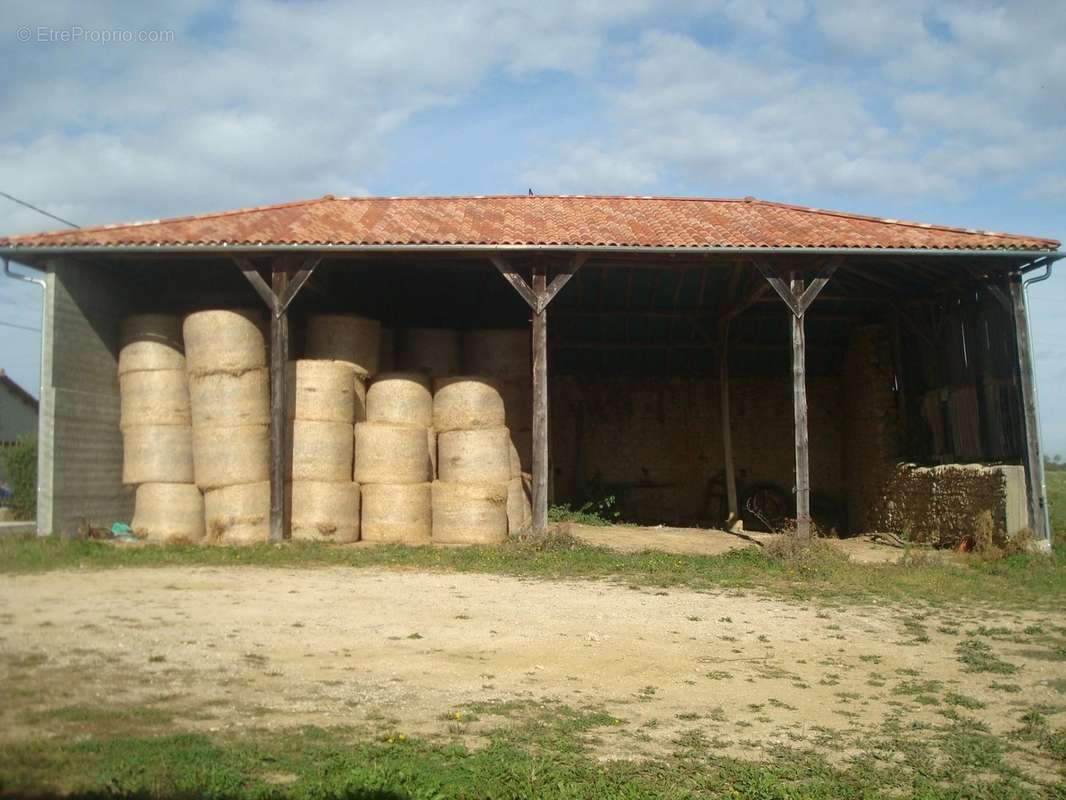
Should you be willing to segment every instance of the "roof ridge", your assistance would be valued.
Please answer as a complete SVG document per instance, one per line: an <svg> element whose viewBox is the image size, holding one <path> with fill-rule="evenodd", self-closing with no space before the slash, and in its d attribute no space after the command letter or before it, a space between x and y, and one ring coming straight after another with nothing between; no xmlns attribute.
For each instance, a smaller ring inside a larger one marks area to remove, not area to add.
<svg viewBox="0 0 1066 800"><path fill-rule="evenodd" d="M1024 240L1043 237L1038 237L979 229L928 223L847 212L768 200L755 199L752 201L762 205L783 208L808 213L824 215L910 227L925 230L937 230L955 233L989 236Z"/></svg>
<svg viewBox="0 0 1066 800"><path fill-rule="evenodd" d="M534 195L512 194L481 195L341 196L327 194L320 197L183 216L0 237L0 246L46 246L53 242L82 241L133 241L138 239L157 244L174 231L197 228L196 224L236 217L239 221L228 224L235 231L246 225L274 227L274 237L283 236L287 219L313 220L318 214L284 213L288 209L310 208L325 205L336 218L336 236L357 233L365 205L423 205L426 212L451 211L476 214L479 202L494 203L516 210L518 205L528 203L535 209L540 203L556 203L562 213L579 216L613 207L616 213L631 216L665 212L665 205L728 206L768 209L791 213L801 212L811 220L804 225L827 228L843 224L829 222L833 218L874 225L867 233L873 240L906 239L913 234L888 234L889 226L910 230L952 235L959 239L948 249L1012 249L1013 243L1022 242L1038 249L1055 249L1060 243L1047 238L887 218L748 197L741 198L635 195ZM689 212L678 209L676 223L682 225L687 217L721 217L720 224L727 218L746 216L728 211ZM764 227L784 224L782 220L763 214L766 218ZM201 225L199 239L203 242L211 225ZM223 230L218 235L218 243L234 239ZM409 215L410 209L396 208L394 214ZM764 238L774 239L772 232L764 232ZM876 247L880 245L867 243L859 246ZM226 223L216 226L225 230ZM158 236L151 226L159 229Z"/></svg>

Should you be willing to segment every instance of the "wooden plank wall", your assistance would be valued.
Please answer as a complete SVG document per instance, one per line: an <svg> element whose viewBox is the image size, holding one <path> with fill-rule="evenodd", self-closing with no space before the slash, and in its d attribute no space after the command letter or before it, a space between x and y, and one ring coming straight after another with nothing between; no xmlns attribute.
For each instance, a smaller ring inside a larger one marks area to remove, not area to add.
<svg viewBox="0 0 1066 800"><path fill-rule="evenodd" d="M1017 356L1010 313L991 293L974 291L946 300L942 298L909 304L904 310L912 324L902 332L909 341L904 349L906 359L905 370L917 384L910 391L908 456L916 461L930 463L959 463L1016 461L1023 456L1022 412L1016 374Z"/></svg>

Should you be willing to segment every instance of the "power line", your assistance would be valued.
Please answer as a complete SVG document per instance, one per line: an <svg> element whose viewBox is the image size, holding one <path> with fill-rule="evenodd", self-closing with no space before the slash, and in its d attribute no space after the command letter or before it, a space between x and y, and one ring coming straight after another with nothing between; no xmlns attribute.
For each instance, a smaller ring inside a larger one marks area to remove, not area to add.
<svg viewBox="0 0 1066 800"><path fill-rule="evenodd" d="M0 191L0 195L16 203L74 228L80 228L81 226L53 214L3 191Z"/></svg>
<svg viewBox="0 0 1066 800"><path fill-rule="evenodd" d="M40 328L37 328L0 321L0 326L4 326L28 331L36 332L40 332Z"/></svg>

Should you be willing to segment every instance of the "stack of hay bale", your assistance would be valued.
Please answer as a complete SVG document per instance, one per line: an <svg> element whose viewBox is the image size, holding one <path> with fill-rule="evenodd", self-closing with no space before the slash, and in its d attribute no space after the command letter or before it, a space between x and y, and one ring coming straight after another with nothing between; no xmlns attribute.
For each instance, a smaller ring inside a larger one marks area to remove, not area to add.
<svg viewBox="0 0 1066 800"><path fill-rule="evenodd" d="M293 539L328 539L334 541L355 541L365 535L366 527L361 520L366 512L358 477L353 481L353 469L355 437L352 429L366 420L367 380L378 372L383 352L389 358L391 345L384 342L380 321L348 313L310 315L307 323L305 357L303 369L308 377L313 369L323 376L328 372L331 376L329 389L324 385L315 386L297 376L294 388L298 399L289 405L296 420L290 442L292 457L291 533ZM346 422L342 419L343 387L346 380L353 391L350 397L351 412ZM343 368L349 370L345 378L337 371ZM302 392L305 396L302 411L299 397ZM310 411L310 405L320 405L319 411ZM322 454L329 454L324 462L320 461ZM327 403L324 393L332 397Z"/></svg>
<svg viewBox="0 0 1066 800"><path fill-rule="evenodd" d="M437 480L432 483L432 535L435 542L451 544L483 544L504 541L508 532L507 501L508 485L512 469L510 434L505 425L505 410L498 380L481 376L438 377L434 382L433 425L437 432Z"/></svg>
<svg viewBox="0 0 1066 800"><path fill-rule="evenodd" d="M183 321L191 406L195 482L205 493L204 499L207 540L224 544L242 544L266 541L269 536L270 499L269 384L262 316L249 310L210 310L191 313Z"/></svg>
<svg viewBox="0 0 1066 800"><path fill-rule="evenodd" d="M179 318L173 315L145 314L127 317L120 325L120 352L118 364L121 406L121 425L124 449L123 483L136 486L133 530L150 541L196 541L204 537L203 497L194 482L192 436L186 365Z"/></svg>
<svg viewBox="0 0 1066 800"><path fill-rule="evenodd" d="M532 489L532 380L531 345L528 331L523 329L488 330L470 330L464 333L462 345L465 369L472 374L491 376L498 380L505 408L505 423L510 431L511 455L511 472L509 477L507 510L510 534L514 535L526 532L532 521L531 501Z"/></svg>
<svg viewBox="0 0 1066 800"><path fill-rule="evenodd" d="M353 425L356 420L357 395L361 422L364 378L357 375L353 364L347 361L307 360L289 362L287 376L289 461L287 471L289 527L292 539L349 542L359 540L360 487L352 481Z"/></svg>
<svg viewBox="0 0 1066 800"><path fill-rule="evenodd" d="M436 451L432 427L433 407L429 378L420 371L379 374L368 389L366 399L366 421L355 425L354 479L362 488L362 538L369 541L427 545L431 537L430 482L434 474L433 455Z"/></svg>

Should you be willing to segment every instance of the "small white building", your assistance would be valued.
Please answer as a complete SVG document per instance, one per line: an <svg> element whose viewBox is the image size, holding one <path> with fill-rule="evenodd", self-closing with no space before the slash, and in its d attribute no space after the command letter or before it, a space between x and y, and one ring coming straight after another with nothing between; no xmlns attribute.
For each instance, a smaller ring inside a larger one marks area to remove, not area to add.
<svg viewBox="0 0 1066 800"><path fill-rule="evenodd" d="M38 401L29 393L8 376L3 369L0 369L0 449L12 446L22 437L36 433L38 428ZM0 458L0 480L7 480L3 460Z"/></svg>

